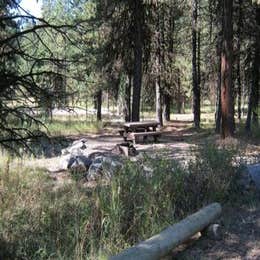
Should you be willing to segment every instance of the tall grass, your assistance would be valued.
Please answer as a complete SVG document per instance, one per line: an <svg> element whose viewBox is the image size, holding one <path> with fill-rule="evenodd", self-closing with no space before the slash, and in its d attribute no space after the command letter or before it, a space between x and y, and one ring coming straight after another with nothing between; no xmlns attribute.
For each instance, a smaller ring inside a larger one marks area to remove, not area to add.
<svg viewBox="0 0 260 260"><path fill-rule="evenodd" d="M67 116L65 121L63 117L55 117L52 121L48 120L44 122L46 127L51 135L52 136L60 136L67 135L65 136L79 134L94 133L98 133L103 127L103 123L100 121L86 121L85 117L81 117L77 116L79 117L70 117L68 118Z"/></svg>
<svg viewBox="0 0 260 260"><path fill-rule="evenodd" d="M0 174L0 259L98 259L117 252L160 231L167 226L206 204L216 200L222 202L228 200L234 191L232 186L235 170L231 163L233 154L227 151L208 146L206 150L202 150L197 154L196 159L185 168L174 161L158 157L153 159L145 157L138 163L127 161L122 169L115 173L111 182L106 185L99 183L93 188L83 188L76 182L57 188L44 172L28 169L12 169L7 160L5 167L1 167ZM148 165L151 170L145 173Z"/></svg>

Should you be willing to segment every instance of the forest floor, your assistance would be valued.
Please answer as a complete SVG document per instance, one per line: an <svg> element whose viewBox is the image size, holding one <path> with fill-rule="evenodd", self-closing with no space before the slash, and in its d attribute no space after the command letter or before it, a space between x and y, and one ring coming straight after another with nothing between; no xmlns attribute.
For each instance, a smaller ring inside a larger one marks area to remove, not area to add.
<svg viewBox="0 0 260 260"><path fill-rule="evenodd" d="M170 259L249 259L260 259L260 202L259 197L253 199L254 203L250 202L245 204L244 202L239 205L225 205L221 219L224 229L224 234L222 239L218 241L203 237L188 247L181 247L174 251ZM260 138L249 138L238 134L237 138L233 138L223 142L220 137L214 134L214 130L210 127L197 131L192 127L192 123L190 115L180 115L161 129L164 133L158 143L148 142L135 145L138 151L147 153L148 155L165 156L176 159L181 161L185 161L192 157L192 151L193 151L204 145L215 143L221 146L229 146L236 150L239 155L239 159L247 163L260 162ZM104 124L103 128L96 134L79 134L65 136L71 140L77 140L83 138L87 139L87 147L91 150L106 151L111 149L117 144L123 142L122 138L119 136L118 131L120 127L119 123L114 122ZM46 159L39 159L32 162L39 166L57 164L58 157Z"/></svg>
<svg viewBox="0 0 260 260"><path fill-rule="evenodd" d="M255 260L260 259L260 205L259 201L252 204L240 206L224 206L221 218L221 224L223 228L223 234L220 240L211 239L207 237L202 237L188 246L181 246L175 250L169 259L218 259Z"/></svg>

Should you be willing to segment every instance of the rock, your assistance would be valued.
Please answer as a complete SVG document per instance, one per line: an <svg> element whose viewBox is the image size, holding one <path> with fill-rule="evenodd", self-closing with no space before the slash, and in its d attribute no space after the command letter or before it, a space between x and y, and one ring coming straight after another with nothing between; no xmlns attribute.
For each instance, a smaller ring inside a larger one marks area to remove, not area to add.
<svg viewBox="0 0 260 260"><path fill-rule="evenodd" d="M114 174L122 165L122 152L121 147L119 154L115 153L112 151L100 152L96 152L88 154L90 150L86 147L87 139L82 139L75 141L67 148L61 151L64 156L61 157L61 168L65 170L70 170L74 173L81 173L86 177L88 181L95 181L101 178L107 179L111 179ZM126 155L132 155L137 153L134 147L130 144L126 143L127 144L121 144L116 148L123 146L127 151L123 149L123 153L125 151Z"/></svg>
<svg viewBox="0 0 260 260"><path fill-rule="evenodd" d="M100 156L96 156L95 159L93 159L93 162L89 168L87 176L87 180L90 181L95 181L101 178L104 178L108 180L111 179L114 174L123 164L121 163L119 158L115 156L104 156L98 155ZM93 154L92 157L93 158Z"/></svg>
<svg viewBox="0 0 260 260"><path fill-rule="evenodd" d="M87 174L87 180L90 181L95 181L101 178L102 176L102 164L100 163L92 163L90 167Z"/></svg>
<svg viewBox="0 0 260 260"><path fill-rule="evenodd" d="M61 154L64 155L65 155L69 154L68 150L66 149L68 148L65 148L61 150Z"/></svg>
<svg viewBox="0 0 260 260"><path fill-rule="evenodd" d="M210 225L205 229L203 233L205 233L207 237L208 237L213 240L221 240L223 237L223 229L221 225L219 224L212 224Z"/></svg>
<svg viewBox="0 0 260 260"><path fill-rule="evenodd" d="M134 156L138 155L138 153L136 149L132 143L126 142L125 143L117 144L112 150L112 152L119 155L123 155L128 157L129 156Z"/></svg>
<svg viewBox="0 0 260 260"><path fill-rule="evenodd" d="M105 157L103 156L97 156L97 157L93 159L93 164L102 164L104 160Z"/></svg>
<svg viewBox="0 0 260 260"><path fill-rule="evenodd" d="M89 160L90 159L94 161L95 161L95 159L101 156L105 156L105 154L101 152L94 152L88 155Z"/></svg>
<svg viewBox="0 0 260 260"><path fill-rule="evenodd" d="M62 155L71 154L73 153L75 155L82 155L84 149L85 150L87 148L86 144L87 140L85 139L79 139L81 140L77 140L73 142L70 146L66 148L61 150Z"/></svg>
<svg viewBox="0 0 260 260"><path fill-rule="evenodd" d="M80 155L78 156L73 156L69 159L67 167L68 169L77 170L78 168L87 171L92 163L92 160L87 157L83 156L84 155Z"/></svg>
<svg viewBox="0 0 260 260"><path fill-rule="evenodd" d="M241 188L242 186L242 189L249 190L253 187L260 191L260 164L253 164L251 165L244 165L240 171L239 174L239 178L238 183Z"/></svg>
<svg viewBox="0 0 260 260"><path fill-rule="evenodd" d="M60 163L59 171L60 170L67 170L68 168L68 166L71 156L68 154L69 155L61 156Z"/></svg>
<svg viewBox="0 0 260 260"><path fill-rule="evenodd" d="M74 141L72 144L72 146L81 145L82 147L83 150L85 145L86 148L85 144L87 141L87 139L86 138L82 138L82 139Z"/></svg>

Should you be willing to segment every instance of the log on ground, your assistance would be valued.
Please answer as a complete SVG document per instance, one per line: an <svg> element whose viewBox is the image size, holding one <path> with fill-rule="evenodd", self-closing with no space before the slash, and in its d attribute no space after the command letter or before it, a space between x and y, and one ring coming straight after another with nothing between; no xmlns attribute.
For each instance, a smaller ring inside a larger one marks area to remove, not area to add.
<svg viewBox="0 0 260 260"><path fill-rule="evenodd" d="M164 256L168 254L177 246L188 240L192 236L198 232L204 229L216 220L220 216L221 212L221 205L218 203L213 203L201 209L197 212L191 215L179 222L167 228L160 233L132 247L127 249L115 256L108 258L111 260L136 260L140 259L145 260L154 260L159 259Z"/></svg>

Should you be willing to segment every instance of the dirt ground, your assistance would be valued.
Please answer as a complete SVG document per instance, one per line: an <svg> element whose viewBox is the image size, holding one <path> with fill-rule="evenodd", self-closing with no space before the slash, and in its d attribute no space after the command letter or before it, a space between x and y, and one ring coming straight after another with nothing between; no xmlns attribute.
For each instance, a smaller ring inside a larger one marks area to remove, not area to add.
<svg viewBox="0 0 260 260"><path fill-rule="evenodd" d="M223 236L218 240L211 239L205 236L203 236L195 242L185 248L183 246L178 248L168 259L196 259L200 260L205 259L211 259L256 260L260 259L260 204L258 200L254 205L248 205L232 207L233 206L224 207L220 222L223 229Z"/></svg>

